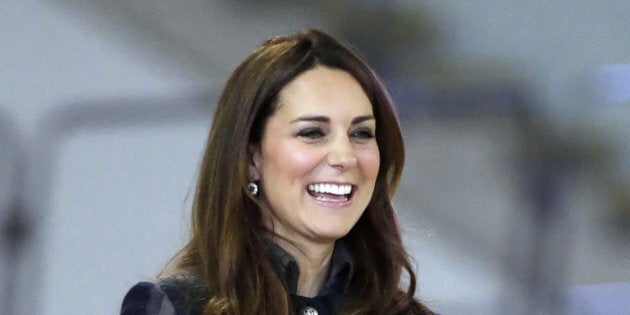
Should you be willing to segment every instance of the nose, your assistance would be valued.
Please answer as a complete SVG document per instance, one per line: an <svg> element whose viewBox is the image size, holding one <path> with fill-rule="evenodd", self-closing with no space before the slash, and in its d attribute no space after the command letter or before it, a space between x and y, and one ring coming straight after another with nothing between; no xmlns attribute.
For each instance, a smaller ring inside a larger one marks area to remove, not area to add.
<svg viewBox="0 0 630 315"><path fill-rule="evenodd" d="M327 156L327 163L332 167L340 169L346 169L351 168L357 166L358 160L355 150L350 140L347 136L340 136L331 143L330 149Z"/></svg>

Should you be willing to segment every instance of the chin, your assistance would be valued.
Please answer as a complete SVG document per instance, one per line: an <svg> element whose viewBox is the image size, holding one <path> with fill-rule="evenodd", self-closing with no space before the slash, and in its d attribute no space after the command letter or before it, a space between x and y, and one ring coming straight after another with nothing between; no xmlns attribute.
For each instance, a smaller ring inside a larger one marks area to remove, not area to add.
<svg viewBox="0 0 630 315"><path fill-rule="evenodd" d="M317 237L323 240L334 241L335 241L344 237L348 234L351 228L344 227L342 228L335 229L331 229L328 226L325 230L321 230L315 233Z"/></svg>

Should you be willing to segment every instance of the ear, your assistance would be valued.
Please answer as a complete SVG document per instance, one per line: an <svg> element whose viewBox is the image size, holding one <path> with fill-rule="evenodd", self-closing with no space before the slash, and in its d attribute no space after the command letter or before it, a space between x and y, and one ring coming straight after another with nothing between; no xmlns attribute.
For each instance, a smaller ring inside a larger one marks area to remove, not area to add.
<svg viewBox="0 0 630 315"><path fill-rule="evenodd" d="M260 181L262 172L262 157L260 147L260 145L250 144L248 147L249 156L248 171L248 176L249 180L256 181Z"/></svg>

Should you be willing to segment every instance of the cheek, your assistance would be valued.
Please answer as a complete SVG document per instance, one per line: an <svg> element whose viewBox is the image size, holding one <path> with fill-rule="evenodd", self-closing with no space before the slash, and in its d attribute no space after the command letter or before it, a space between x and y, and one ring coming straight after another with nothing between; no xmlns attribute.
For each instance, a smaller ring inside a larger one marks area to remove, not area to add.
<svg viewBox="0 0 630 315"><path fill-rule="evenodd" d="M374 145L359 152L359 158L362 171L365 177L368 178L374 179L377 177L380 165L380 155L377 144Z"/></svg>
<svg viewBox="0 0 630 315"><path fill-rule="evenodd" d="M320 154L315 150L302 147L304 146L288 143L268 146L264 156L264 173L270 173L265 177L269 180L276 180L282 178L283 181L290 181L296 179L300 180L306 175L312 172L319 164L321 159Z"/></svg>

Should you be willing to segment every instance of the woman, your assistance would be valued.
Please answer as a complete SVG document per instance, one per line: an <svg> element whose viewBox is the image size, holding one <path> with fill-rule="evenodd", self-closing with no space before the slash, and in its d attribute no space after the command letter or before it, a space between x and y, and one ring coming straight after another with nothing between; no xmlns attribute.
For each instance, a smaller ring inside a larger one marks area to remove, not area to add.
<svg viewBox="0 0 630 315"><path fill-rule="evenodd" d="M202 164L193 207L193 222L190 240L161 275L157 283L142 282L131 289L125 298L120 314L432 314L414 298L416 281L401 239L391 200L401 174L404 160L404 149L401 134L395 113L384 89L368 66L348 49L326 34L313 30L305 30L294 36L272 38L259 47L237 68L228 81L218 104ZM409 275L408 287L401 291L399 283L403 269Z"/></svg>

